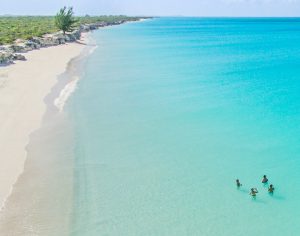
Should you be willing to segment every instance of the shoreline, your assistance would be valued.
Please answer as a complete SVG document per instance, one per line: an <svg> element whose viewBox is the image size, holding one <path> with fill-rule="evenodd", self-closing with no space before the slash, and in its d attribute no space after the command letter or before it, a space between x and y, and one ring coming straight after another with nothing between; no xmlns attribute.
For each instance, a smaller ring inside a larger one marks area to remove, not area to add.
<svg viewBox="0 0 300 236"><path fill-rule="evenodd" d="M42 121L47 109L47 104L44 100L58 82L59 76L66 71L69 63L74 58L79 56L88 43L87 33L82 33L79 42L74 42L30 51L26 53L27 61L17 61L13 64L5 67L0 67L0 99L2 108L0 112L0 149L2 154L0 160L3 164L0 167L0 213L5 207L5 203L13 191L14 186L17 182L20 175L23 173L25 162L27 158L27 146L30 140L30 135L41 127Z"/></svg>
<svg viewBox="0 0 300 236"><path fill-rule="evenodd" d="M74 182L73 177L74 172L73 159L73 146L74 137L72 124L69 122L68 113L63 111L63 107L57 106L54 100L61 99L64 105L70 95L73 94L74 90L69 90L69 85L76 84L83 75L83 69L86 60L96 47L93 43L93 39L89 32L84 35L83 42L87 45L81 48L79 54L69 60L66 64L65 71L56 77L56 82L47 95L43 100L46 107L46 111L43 115L40 127L32 132L29 138L29 142L26 146L27 153L23 171L19 176L13 187L13 191L9 196L2 211L0 211L0 234L9 235L69 235L73 200L73 186ZM19 224L15 225L16 220Z"/></svg>
<svg viewBox="0 0 300 236"><path fill-rule="evenodd" d="M0 44L0 67L8 66L13 64L17 61L27 61L25 54L33 50L38 50L44 48L62 45L69 43L76 42L80 41L81 35L102 28L119 25L131 22L138 22L149 18L141 17L136 19L129 19L110 22L100 21L98 22L82 24L75 29L71 32L67 32L64 34L60 31L53 33L44 35L40 37L33 37L27 40L23 39L16 39L14 43L3 45Z"/></svg>
<svg viewBox="0 0 300 236"><path fill-rule="evenodd" d="M0 111L0 149L2 153L0 159L5 165L0 166L0 232L6 234L23 235L22 232L32 232L33 227L35 232L54 232L59 228L63 228L66 233L69 229L72 206L71 194L72 190L73 174L71 155L72 131L66 113L62 112L65 104L69 97L75 90L78 82L81 77L85 60L97 47L91 35L93 30L81 32L80 40L38 49L27 52L25 61L18 61L7 66L0 66L0 100L7 108ZM59 186L63 187L63 191L56 191L58 186L52 181L60 182ZM61 148L69 154L62 157L59 150ZM13 223L17 219L21 223L17 226ZM59 217L49 218L50 215ZM52 212L52 214L45 214L45 212ZM6 127L7 122L11 123ZM41 222L45 222L42 227ZM9 149L3 151L3 148Z"/></svg>

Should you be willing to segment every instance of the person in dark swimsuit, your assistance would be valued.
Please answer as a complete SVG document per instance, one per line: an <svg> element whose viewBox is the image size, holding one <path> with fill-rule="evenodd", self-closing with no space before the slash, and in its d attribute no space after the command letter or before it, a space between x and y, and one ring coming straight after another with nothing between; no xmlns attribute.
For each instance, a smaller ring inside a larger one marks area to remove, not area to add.
<svg viewBox="0 0 300 236"><path fill-rule="evenodd" d="M238 188L242 186L242 185L239 180L240 179L236 179L236 184Z"/></svg>
<svg viewBox="0 0 300 236"><path fill-rule="evenodd" d="M251 188L250 193L249 194L254 197L256 197L256 195L258 192L256 188Z"/></svg>
<svg viewBox="0 0 300 236"><path fill-rule="evenodd" d="M267 183L268 181L268 177L267 179L266 175L264 175L262 181L262 183Z"/></svg>
<svg viewBox="0 0 300 236"><path fill-rule="evenodd" d="M273 185L271 184L268 189L268 192L271 194L273 194L275 189Z"/></svg>

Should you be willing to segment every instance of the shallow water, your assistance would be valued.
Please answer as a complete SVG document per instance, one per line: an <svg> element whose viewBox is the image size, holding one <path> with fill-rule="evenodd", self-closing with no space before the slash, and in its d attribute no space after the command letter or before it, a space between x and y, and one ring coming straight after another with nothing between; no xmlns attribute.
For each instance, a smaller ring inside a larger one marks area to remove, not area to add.
<svg viewBox="0 0 300 236"><path fill-rule="evenodd" d="M292 18L239 19L189 18L162 18L138 23L134 23L98 30L93 35L99 46L86 62L85 75L80 81L77 89L66 109L74 126L75 138L75 148L73 210L71 235L258 235L298 235L300 231L298 221L300 217L299 151L300 109L300 19ZM267 192L267 187L259 183L264 173L275 186L275 194L271 197ZM249 196L250 187L257 187L259 192L256 200ZM235 187L235 178L240 178L243 185L240 190Z"/></svg>

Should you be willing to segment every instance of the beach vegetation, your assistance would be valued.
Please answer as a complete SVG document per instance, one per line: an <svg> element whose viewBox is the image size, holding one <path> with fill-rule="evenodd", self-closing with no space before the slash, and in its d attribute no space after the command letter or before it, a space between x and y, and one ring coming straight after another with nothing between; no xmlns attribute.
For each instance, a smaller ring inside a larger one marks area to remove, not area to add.
<svg viewBox="0 0 300 236"><path fill-rule="evenodd" d="M74 14L72 6L67 9L67 7L64 7L60 9L60 11L56 14L55 19L55 24L57 28L63 31L63 34L66 34L65 33L73 30L76 22L78 21L73 17Z"/></svg>
<svg viewBox="0 0 300 236"><path fill-rule="evenodd" d="M60 30L55 23L55 16L0 16L0 45L13 43L16 39L31 39L34 37L40 37L46 34L56 32ZM130 20L136 20L140 18L136 17L129 17L120 15L122 16L73 16L76 21L73 25L75 28L82 24L89 24L99 22L113 23L114 22Z"/></svg>

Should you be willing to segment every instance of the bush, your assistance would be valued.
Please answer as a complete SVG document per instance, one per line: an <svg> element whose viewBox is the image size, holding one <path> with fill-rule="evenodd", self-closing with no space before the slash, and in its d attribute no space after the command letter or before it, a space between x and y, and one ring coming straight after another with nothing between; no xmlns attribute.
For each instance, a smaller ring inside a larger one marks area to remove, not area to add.
<svg viewBox="0 0 300 236"><path fill-rule="evenodd" d="M65 32L71 31L74 29L74 25L77 21L73 16L74 12L72 7L70 7L69 6L68 11L66 7L62 7L55 17L55 24L57 28L63 31L63 34L65 34Z"/></svg>

